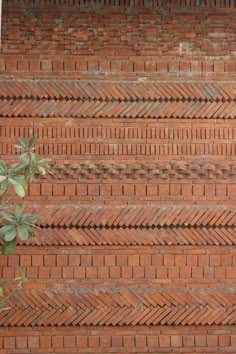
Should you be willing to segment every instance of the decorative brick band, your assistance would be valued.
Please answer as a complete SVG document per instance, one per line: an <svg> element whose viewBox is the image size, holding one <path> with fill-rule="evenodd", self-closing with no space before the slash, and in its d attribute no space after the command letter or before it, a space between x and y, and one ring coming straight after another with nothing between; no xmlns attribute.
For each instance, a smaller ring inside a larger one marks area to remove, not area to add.
<svg viewBox="0 0 236 354"><path fill-rule="evenodd" d="M43 290L32 290L19 291L10 298L6 304L9 309L1 313L0 320L0 326L62 326L91 325L104 326L156 325L235 325L236 308L235 310L236 300L235 290L229 291L208 290L204 289L186 290L161 290L161 291L149 289L145 290L136 289L130 290L109 290L105 289L99 290L91 290L83 289L82 291L54 290L47 289Z"/></svg>
<svg viewBox="0 0 236 354"><path fill-rule="evenodd" d="M139 160L154 156L173 156L186 155L199 157L204 155L217 156L236 156L236 128L230 126L225 122L220 121L219 124L211 125L207 121L202 127L195 121L188 125L182 122L177 125L174 120L166 126L164 122L154 122L145 124L139 123L126 122L125 126L120 126L120 121L104 122L100 120L94 121L92 126L88 121L79 121L76 119L71 119L66 123L71 126L61 126L65 123L60 119L56 119L51 122L44 121L39 126L36 120L20 119L15 119L14 122L6 120L5 118L0 118L0 134L1 138L0 147L0 151L1 155L15 155L16 151L14 146L18 141L18 137L21 136L28 138L33 134L37 135L37 140L39 147L38 152L42 155L64 160L66 155L67 160L74 160L75 157L81 161L86 160L88 155L104 159L104 156L111 158L113 156L134 156Z"/></svg>
<svg viewBox="0 0 236 354"><path fill-rule="evenodd" d="M231 163L199 162L200 161L192 162L180 162L172 161L174 162L148 163L141 163L135 162L125 163L111 163L107 162L95 163L89 163L85 162L80 164L72 163L66 163L51 166L51 170L55 175L57 179L71 179L75 180L88 179L101 179L105 180L109 179L120 180L127 179L150 180L175 178L176 179L226 179L235 178L236 174L236 168L235 163ZM47 178L54 178L51 174Z"/></svg>
<svg viewBox="0 0 236 354"><path fill-rule="evenodd" d="M193 326L189 329L184 326L173 327L169 326L155 326L149 327L131 326L126 328L109 326L105 328L101 326L81 327L46 327L40 327L12 328L8 331L3 329L0 334L1 342L1 354L8 354L11 347L10 352L20 353L24 354L33 350L38 353L42 352L42 348L46 348L47 354L49 349L56 354L69 354L80 351L84 354L99 353L104 353L104 347L107 353L125 353L130 352L138 354L147 351L160 354L167 353L178 353L182 352L191 353L219 353L224 354L228 353L235 354L236 346L236 331L235 326L210 326L202 326L200 329Z"/></svg>
<svg viewBox="0 0 236 354"><path fill-rule="evenodd" d="M77 229L76 227L63 229L62 227L52 228L45 228L41 230L35 230L32 238L27 241L18 240L18 245L45 246L130 246L134 246L183 245L200 245L198 246L211 245L221 246L230 245L236 245L236 237L234 229L236 226L224 227L205 226L187 227L183 226L160 227L160 226L153 228L147 226L144 230L142 227L124 228L81 228Z"/></svg>
<svg viewBox="0 0 236 354"><path fill-rule="evenodd" d="M147 156L150 158L154 156L168 156L171 158L182 155L195 156L197 159L199 155L204 156L208 155L213 156L230 156L234 158L236 155L236 143L232 142L215 142L211 140L197 143L193 142L189 143L183 142L183 138L172 143L173 140L167 143L153 143L135 142L131 140L126 140L120 143L114 142L101 143L89 142L73 142L73 140L68 138L60 142L59 139L50 143L46 142L41 145L39 149L42 155L48 155L58 159L62 158L66 155L68 161L73 160L79 156L80 161L85 160L92 156L96 159L99 157L99 160L104 159L104 156L111 158L118 156L134 156L139 160L146 160ZM4 143L4 137L0 143L0 155L15 155L15 149L12 143ZM38 143L41 139L37 139Z"/></svg>
<svg viewBox="0 0 236 354"><path fill-rule="evenodd" d="M226 84L216 83L155 83L151 82L147 83L118 83L64 82L49 82L45 81L37 82L30 81L22 82L10 82L2 81L0 84L0 117L64 117L87 118L195 118L235 118L236 114L236 107L235 96L236 86L231 83Z"/></svg>
<svg viewBox="0 0 236 354"><path fill-rule="evenodd" d="M30 213L37 213L41 218L36 224L41 227L66 228L113 228L148 228L177 226L190 227L198 227L202 226L231 227L236 226L236 208L232 207L197 207L193 206L189 207L180 206L170 207L135 206L109 207L93 207L67 206L63 207L47 206L37 206L29 207L25 209Z"/></svg>
<svg viewBox="0 0 236 354"><path fill-rule="evenodd" d="M32 119L30 122L26 119L13 120L15 123L7 121L3 118L0 118L0 127L1 143L13 143L18 142L18 137L21 135L28 138L33 134L37 135L37 140L44 145L48 142L48 145L52 143L54 144L73 143L79 144L82 141L89 141L94 142L94 139L109 141L116 143L121 142L159 142L168 143L172 140L180 142L184 140L189 141L193 144L196 140L204 144L204 140L217 142L218 145L223 139L225 144L229 143L233 144L236 139L236 127L223 122L215 125L211 122L205 122L203 127L196 122L188 123L188 127L185 123L180 123L173 125L162 123L142 124L138 125L132 122L128 122L122 127L119 122L102 122L98 120L91 125L90 122L79 122L73 119L69 120L69 126L65 126L63 121L56 119L48 123L44 121L39 126L37 120Z"/></svg>
<svg viewBox="0 0 236 354"><path fill-rule="evenodd" d="M52 1L50 0L46 0L40 1L40 6L38 0L26 0L22 1L16 0L5 0L3 3L4 8L12 7L14 9L18 7L24 8L24 7L28 8L49 7L55 7L53 8L64 6L67 8L76 7L83 7L102 6L128 7L139 7L148 9L151 8L161 7L169 9L170 8L176 9L181 8L182 11L183 8L212 9L219 9L224 8L232 10L236 7L234 0L223 0L219 1L215 0L211 1L205 0L178 0L147 0L149 1L141 0L134 0L136 1L128 0L101 0L56 0Z"/></svg>

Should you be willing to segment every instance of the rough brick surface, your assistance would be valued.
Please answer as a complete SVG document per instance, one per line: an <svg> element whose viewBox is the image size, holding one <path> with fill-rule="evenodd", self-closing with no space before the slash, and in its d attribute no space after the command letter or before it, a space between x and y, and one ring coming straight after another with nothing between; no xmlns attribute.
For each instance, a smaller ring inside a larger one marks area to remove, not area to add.
<svg viewBox="0 0 236 354"><path fill-rule="evenodd" d="M26 192L25 202L28 212L36 212L41 216L34 237L25 242L19 240L13 256L0 256L0 278L7 279L19 276L21 267L25 267L27 280L21 290L7 301L8 309L0 312L0 354L100 353L236 353L235 310L236 266L235 237L236 212L235 125L236 109L235 0L135 0L98 1L94 0L3 0L2 45L0 51L0 156L9 163L15 160L15 144L19 135L29 137L36 133L39 153L52 159L52 170L58 178L37 176Z"/></svg>

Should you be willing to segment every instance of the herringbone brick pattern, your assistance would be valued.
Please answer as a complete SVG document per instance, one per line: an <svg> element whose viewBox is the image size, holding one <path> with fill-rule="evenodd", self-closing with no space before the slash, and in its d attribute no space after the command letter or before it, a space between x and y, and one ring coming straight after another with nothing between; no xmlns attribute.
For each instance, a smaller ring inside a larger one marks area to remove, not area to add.
<svg viewBox="0 0 236 354"><path fill-rule="evenodd" d="M63 227L74 228L72 227L81 228L140 228L167 227L171 226L194 227L203 227L210 226L223 227L227 226L232 227L236 226L236 208L232 207L188 207L177 206L169 207L147 207L137 206L115 207L53 207L40 206L35 208L26 208L30 212L35 212L42 217L36 224L41 227L51 227L58 228Z"/></svg>
<svg viewBox="0 0 236 354"><path fill-rule="evenodd" d="M7 306L11 307L10 311L0 313L0 325L5 326L30 326L95 325L118 326L127 325L213 325L215 324L232 325L236 323L236 294L232 291L210 291L201 289L193 291L173 290L160 291L154 290L102 290L98 291L88 290L81 291L51 290L48 289L39 291L35 290L30 290L20 291L8 300Z"/></svg>
<svg viewBox="0 0 236 354"><path fill-rule="evenodd" d="M40 245L47 246L56 245L54 246L63 245L100 245L98 246L107 245L175 245L236 245L235 227L224 228L216 227L191 227L187 228L175 227L169 227L167 228L161 228L142 230L133 228L131 229L122 229L117 228L109 229L82 229L70 228L65 230L63 229L50 229L36 230L34 237L27 241L23 241L19 240L18 244L25 245Z"/></svg>
<svg viewBox="0 0 236 354"><path fill-rule="evenodd" d="M26 241L17 240L19 245L67 246L86 245L157 245L236 245L236 240L235 230L236 222L236 209L228 207L227 208L213 207L167 207L162 208L156 207L96 207L98 208L80 207L75 208L69 207L63 207L59 208L51 207L37 207L36 209L27 208L28 213L35 212L42 217L37 224L42 230L35 230L34 237Z"/></svg>
<svg viewBox="0 0 236 354"><path fill-rule="evenodd" d="M235 93L236 89L233 83L220 84L218 83L154 83L95 83L87 82L83 83L75 82L49 82L45 81L37 82L16 82L4 81L0 83L0 117L64 117L87 118L186 118L201 118L234 119L236 114Z"/></svg>

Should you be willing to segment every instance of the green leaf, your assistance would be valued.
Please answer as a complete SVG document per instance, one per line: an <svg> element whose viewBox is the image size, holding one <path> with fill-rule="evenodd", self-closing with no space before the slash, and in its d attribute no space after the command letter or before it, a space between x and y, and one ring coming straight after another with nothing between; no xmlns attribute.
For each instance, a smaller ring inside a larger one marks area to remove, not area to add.
<svg viewBox="0 0 236 354"><path fill-rule="evenodd" d="M38 163L43 164L51 162L52 160L48 158L44 158L40 160L39 159Z"/></svg>
<svg viewBox="0 0 236 354"><path fill-rule="evenodd" d="M30 138L29 143L29 147L31 147L34 143L36 139L36 135L34 135Z"/></svg>
<svg viewBox="0 0 236 354"><path fill-rule="evenodd" d="M17 160L28 162L29 164L30 161L28 157L28 153L24 153L22 154L17 157L19 159Z"/></svg>
<svg viewBox="0 0 236 354"><path fill-rule="evenodd" d="M30 161L25 161L21 162L14 164L11 166L9 171L11 172L9 173L14 173L20 170L24 170L27 166L28 168L29 162Z"/></svg>
<svg viewBox="0 0 236 354"><path fill-rule="evenodd" d="M0 297L4 296L3 295L3 289L4 288L0 287Z"/></svg>
<svg viewBox="0 0 236 354"><path fill-rule="evenodd" d="M30 223L38 221L40 218L40 216L31 214L23 214L21 218L22 222L25 222Z"/></svg>
<svg viewBox="0 0 236 354"><path fill-rule="evenodd" d="M14 175L16 176L12 176L9 178L9 182L13 185L20 184L22 184L25 178L25 176L23 175Z"/></svg>
<svg viewBox="0 0 236 354"><path fill-rule="evenodd" d="M27 240L29 236L29 234L27 228L23 225L19 225L17 228L17 232L21 240Z"/></svg>
<svg viewBox="0 0 236 354"><path fill-rule="evenodd" d="M15 228L15 226L11 224L12 225L5 225L0 228L0 235L4 236L6 233Z"/></svg>
<svg viewBox="0 0 236 354"><path fill-rule="evenodd" d="M46 173L46 169L43 167L39 165L38 167L37 165L37 169L40 174L45 175Z"/></svg>
<svg viewBox="0 0 236 354"><path fill-rule="evenodd" d="M28 144L25 139L24 137L19 137L19 141L21 146L26 149L28 148Z"/></svg>
<svg viewBox="0 0 236 354"><path fill-rule="evenodd" d="M24 209L24 206L21 204L16 204L16 208L15 215L17 218L18 220L20 218Z"/></svg>
<svg viewBox="0 0 236 354"><path fill-rule="evenodd" d="M1 183L6 180L6 176L0 175L0 183Z"/></svg>
<svg viewBox="0 0 236 354"><path fill-rule="evenodd" d="M5 241L9 242L13 240L15 237L16 239L17 232L15 226L14 228L6 233L4 237Z"/></svg>
<svg viewBox="0 0 236 354"><path fill-rule="evenodd" d="M0 185L0 195L3 195L5 192L6 194L6 192L8 188L9 184L7 180L3 181Z"/></svg>
<svg viewBox="0 0 236 354"><path fill-rule="evenodd" d="M23 266L21 269L21 276L22 280L26 280L26 270Z"/></svg>
<svg viewBox="0 0 236 354"><path fill-rule="evenodd" d="M25 191L24 187L20 184L15 184L17 185L13 185L15 191L18 196L23 198L25 195Z"/></svg>
<svg viewBox="0 0 236 354"><path fill-rule="evenodd" d="M8 242L4 241L1 251L1 254L5 254L10 255L12 254L16 245L16 238L14 239L10 242Z"/></svg>
<svg viewBox="0 0 236 354"><path fill-rule="evenodd" d="M5 175L6 173L6 163L2 160L0 160L0 173L1 175Z"/></svg>
<svg viewBox="0 0 236 354"><path fill-rule="evenodd" d="M1 211L0 213L0 217L1 215L5 221L6 220L12 222L14 221L12 216L4 211Z"/></svg>
<svg viewBox="0 0 236 354"><path fill-rule="evenodd" d="M25 150L25 148L24 148L20 145L15 145L15 148L19 150Z"/></svg>

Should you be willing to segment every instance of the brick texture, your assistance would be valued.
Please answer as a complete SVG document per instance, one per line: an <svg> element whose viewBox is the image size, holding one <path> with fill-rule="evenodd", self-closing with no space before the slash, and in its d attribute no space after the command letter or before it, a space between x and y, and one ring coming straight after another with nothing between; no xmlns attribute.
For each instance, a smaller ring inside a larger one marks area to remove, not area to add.
<svg viewBox="0 0 236 354"><path fill-rule="evenodd" d="M97 353L236 353L235 310L236 266L235 237L236 212L235 125L236 109L235 62L235 0L149 0L112 0L106 1L88 0L3 0L2 44L0 51L0 155L8 163L15 161L15 144L20 136L29 137L36 133L39 154L52 159L51 168L55 176L37 177L27 190L25 200L26 210L41 215L34 237L24 242L19 240L13 256L0 256L0 279L7 279L19 276L21 267L25 267L27 280L21 290L7 300L7 310L0 312L0 350L1 354Z"/></svg>

